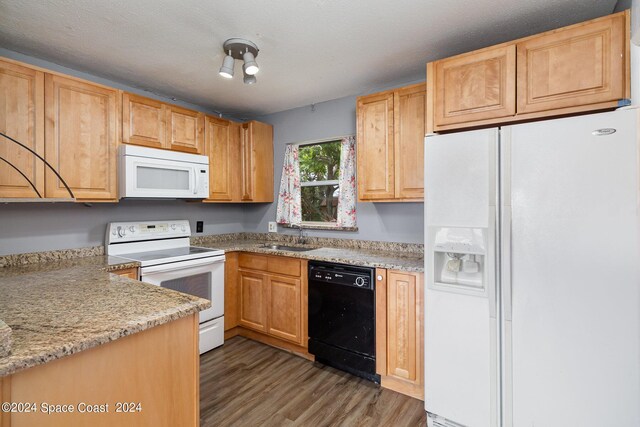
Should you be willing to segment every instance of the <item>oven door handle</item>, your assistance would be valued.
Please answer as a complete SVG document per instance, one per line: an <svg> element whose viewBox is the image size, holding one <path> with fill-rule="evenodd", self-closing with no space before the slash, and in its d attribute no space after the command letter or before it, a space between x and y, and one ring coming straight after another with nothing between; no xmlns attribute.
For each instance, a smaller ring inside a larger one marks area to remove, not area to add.
<svg viewBox="0 0 640 427"><path fill-rule="evenodd" d="M225 262L225 257L223 256L221 257L211 257L164 264L155 266L141 267L141 273L142 275L151 273L168 272L176 271L201 266L207 265L211 265Z"/></svg>

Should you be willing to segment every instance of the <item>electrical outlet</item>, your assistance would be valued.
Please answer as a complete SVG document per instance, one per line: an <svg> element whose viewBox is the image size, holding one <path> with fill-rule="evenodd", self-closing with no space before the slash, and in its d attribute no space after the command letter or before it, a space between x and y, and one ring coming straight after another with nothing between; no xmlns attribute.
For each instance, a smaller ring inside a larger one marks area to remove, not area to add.
<svg viewBox="0 0 640 427"><path fill-rule="evenodd" d="M202 233L203 231L203 221L197 221L196 224L196 232L198 233Z"/></svg>
<svg viewBox="0 0 640 427"><path fill-rule="evenodd" d="M277 222L269 222L268 227L268 231L271 233L277 233L278 229L277 228Z"/></svg>

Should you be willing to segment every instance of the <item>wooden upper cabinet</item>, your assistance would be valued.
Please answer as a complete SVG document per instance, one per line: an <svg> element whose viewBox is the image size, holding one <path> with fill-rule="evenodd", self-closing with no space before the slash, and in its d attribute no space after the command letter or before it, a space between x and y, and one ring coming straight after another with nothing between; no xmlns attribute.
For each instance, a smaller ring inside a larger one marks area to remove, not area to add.
<svg viewBox="0 0 640 427"><path fill-rule="evenodd" d="M126 143L145 146L155 148L164 148L166 139L165 112L165 105L161 102L151 99L127 93L123 93L122 98L122 141Z"/></svg>
<svg viewBox="0 0 640 427"><path fill-rule="evenodd" d="M0 61L0 131L30 148L44 157L44 73L27 67L4 61ZM0 136L0 156L20 170L19 172L3 161L0 161L0 198L30 198L38 196L26 179L32 181L39 193L44 197L45 191L44 163L27 150ZM27 177L22 177L21 172Z"/></svg>
<svg viewBox="0 0 640 427"><path fill-rule="evenodd" d="M424 166L425 104L425 88L423 84L398 90L394 95L394 114L395 150L394 154L395 162L395 197L403 199L422 199L424 195Z"/></svg>
<svg viewBox="0 0 640 427"><path fill-rule="evenodd" d="M357 150L358 198L362 201L394 198L395 185L394 178L394 91L383 92L358 98L357 105Z"/></svg>
<svg viewBox="0 0 640 427"><path fill-rule="evenodd" d="M423 179L425 120L425 84L421 83L397 89L360 97L357 102L357 134L358 200L363 201L423 201L424 186Z"/></svg>
<svg viewBox="0 0 640 427"><path fill-rule="evenodd" d="M195 111L189 110L171 105L166 105L167 117L166 121L167 125L167 133L168 139L166 148L177 151L199 154L203 153L203 149L204 141L203 136L204 118L203 114Z"/></svg>
<svg viewBox="0 0 640 427"><path fill-rule="evenodd" d="M200 154L204 153L204 114L168 104L159 101L128 93L122 93L122 141L125 143L149 147Z"/></svg>
<svg viewBox="0 0 640 427"><path fill-rule="evenodd" d="M240 201L240 185L242 180L240 175L241 167L240 163L241 153L240 135L242 130L241 124L210 116L205 117L205 153L209 158L210 169L209 180L210 195L208 201L218 201L227 202Z"/></svg>
<svg viewBox="0 0 640 427"><path fill-rule="evenodd" d="M617 14L527 39L517 44L518 74L518 113L526 113L570 107L577 105L594 104L626 98L626 82L627 34L625 14Z"/></svg>
<svg viewBox="0 0 640 427"><path fill-rule="evenodd" d="M629 10L622 12L495 46L433 62L427 64L427 101L426 132L447 131L472 127L493 126L521 121L617 108L620 101L630 98Z"/></svg>
<svg viewBox="0 0 640 427"><path fill-rule="evenodd" d="M241 143L241 163L242 177L241 200L253 202L273 202L274 196L273 167L273 128L271 125L255 121L251 121L243 124Z"/></svg>
<svg viewBox="0 0 640 427"><path fill-rule="evenodd" d="M435 78L434 105L435 124L436 130L442 126L489 119L512 116L516 113L515 99L516 81L516 45L508 45L495 48L490 48L438 61L434 64L433 71L434 75L427 78Z"/></svg>
<svg viewBox="0 0 640 427"><path fill-rule="evenodd" d="M102 200L117 200L116 174L120 93L115 89L110 88L56 75L46 74L45 79L45 113L46 117L45 142L46 158L60 174L71 188L77 199ZM46 197L70 197L63 185L52 172L46 170Z"/></svg>

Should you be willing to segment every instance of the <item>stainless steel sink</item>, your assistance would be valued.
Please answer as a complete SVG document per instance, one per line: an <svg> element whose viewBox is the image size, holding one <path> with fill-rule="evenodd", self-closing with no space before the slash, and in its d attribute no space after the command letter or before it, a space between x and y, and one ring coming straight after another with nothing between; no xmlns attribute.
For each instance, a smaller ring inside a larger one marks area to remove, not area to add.
<svg viewBox="0 0 640 427"><path fill-rule="evenodd" d="M268 244L264 244L260 247L273 250L289 251L300 252L308 251L316 249L317 248L310 247L288 246L289 245Z"/></svg>

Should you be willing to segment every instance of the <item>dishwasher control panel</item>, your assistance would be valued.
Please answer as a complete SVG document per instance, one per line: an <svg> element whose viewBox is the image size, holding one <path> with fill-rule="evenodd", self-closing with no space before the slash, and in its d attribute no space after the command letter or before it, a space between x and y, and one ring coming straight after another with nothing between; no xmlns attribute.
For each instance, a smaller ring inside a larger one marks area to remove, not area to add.
<svg viewBox="0 0 640 427"><path fill-rule="evenodd" d="M352 286L365 289L373 289L373 269L365 267L349 266L338 264L309 264L309 280L312 281L327 283L334 283L339 285Z"/></svg>

